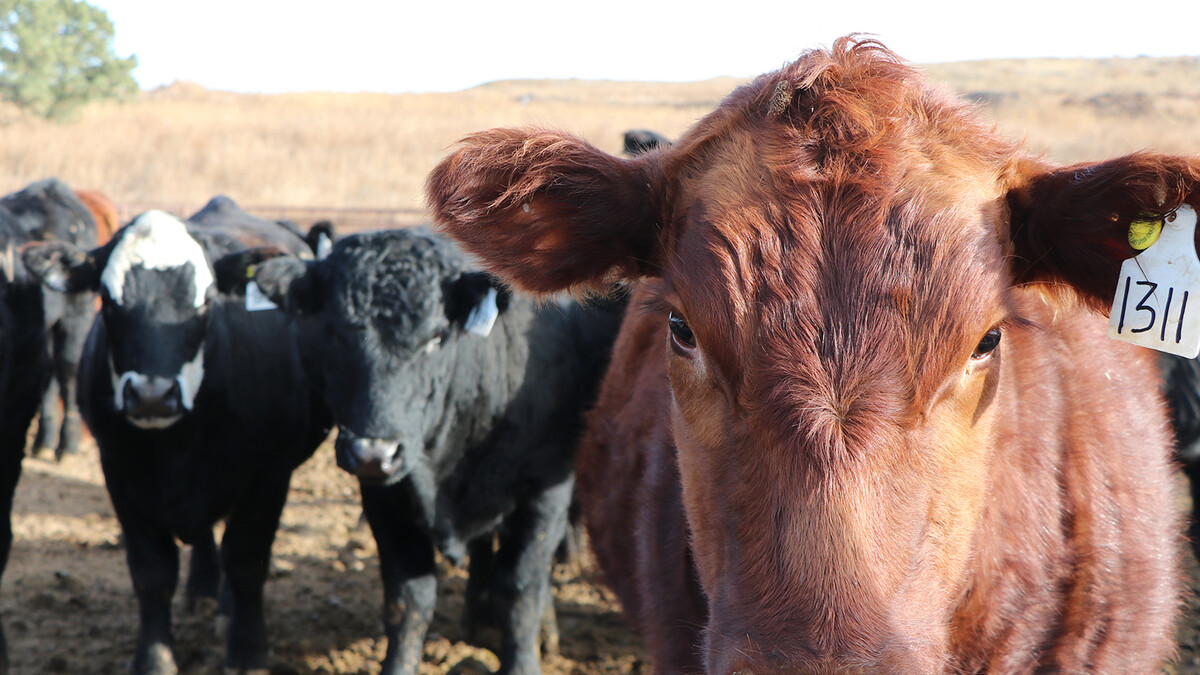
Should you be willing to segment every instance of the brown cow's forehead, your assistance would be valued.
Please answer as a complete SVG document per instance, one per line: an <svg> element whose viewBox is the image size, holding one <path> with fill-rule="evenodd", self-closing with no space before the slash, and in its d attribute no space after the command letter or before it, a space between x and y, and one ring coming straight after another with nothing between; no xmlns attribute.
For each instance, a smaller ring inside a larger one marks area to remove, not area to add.
<svg viewBox="0 0 1200 675"><path fill-rule="evenodd" d="M854 184L816 175L791 176L786 187L761 164L726 165L718 162L680 182L670 264L664 275L673 294L717 368L753 408L778 395L761 388L784 382L789 406L821 404L842 420L857 407L889 392L904 402L922 405L951 371L963 366L975 343L989 327L1005 318L1005 274L996 220L1004 215L995 195L988 199L984 187L963 194L956 203L934 182L929 188L881 195ZM983 175L978 183L994 186L996 177ZM727 156L710 148L709 158Z"/></svg>

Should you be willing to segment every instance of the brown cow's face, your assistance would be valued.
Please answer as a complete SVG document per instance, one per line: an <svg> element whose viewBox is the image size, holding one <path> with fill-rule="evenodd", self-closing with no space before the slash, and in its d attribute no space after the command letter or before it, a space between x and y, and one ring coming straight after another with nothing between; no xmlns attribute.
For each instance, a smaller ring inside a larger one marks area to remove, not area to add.
<svg viewBox="0 0 1200 675"><path fill-rule="evenodd" d="M474 135L430 174L429 197L438 222L503 279L528 292L603 285L615 278L643 281L655 291L647 313L629 321L659 323L669 379L648 395L670 415L694 559L708 600L707 665L710 672L939 672L948 668L949 627L968 590L966 577L987 495L992 449L1021 424L1011 413L1016 389L1037 383L1013 381L1022 343L1034 339L1032 294L1011 290L1018 284L1039 283L1054 304L1068 287L1095 307L1111 298L1121 260L1133 256L1126 239L1130 220L1199 201L1200 163L1148 154L1061 169L1021 156L952 96L922 83L919 75L874 44L840 40L831 53L813 53L736 91L673 147L631 160L617 159L578 139L549 130L499 129ZM620 451L636 454L644 438L630 431ZM609 380L630 377L616 362Z"/></svg>
<svg viewBox="0 0 1200 675"><path fill-rule="evenodd" d="M760 146L750 135L706 143L705 165L669 156L677 201L668 207L671 228L658 306L673 396L673 426L696 560L710 603L709 645L711 672L875 665L928 673L943 651L953 596L959 591L981 502L1004 350L1003 334L1016 331L1006 300L1007 280L996 219L1002 216L996 175L980 165L972 177L955 174L953 199L921 165L904 171L897 182L929 185L922 200L866 192L850 180L839 185L825 177L778 176L787 165L747 152ZM754 186L781 184L790 181L788 193L764 191Z"/></svg>

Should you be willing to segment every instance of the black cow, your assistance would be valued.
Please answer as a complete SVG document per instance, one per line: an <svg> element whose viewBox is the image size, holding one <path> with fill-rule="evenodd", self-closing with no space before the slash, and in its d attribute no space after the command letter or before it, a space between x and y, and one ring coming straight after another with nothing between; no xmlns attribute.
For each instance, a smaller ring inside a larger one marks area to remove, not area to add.
<svg viewBox="0 0 1200 675"><path fill-rule="evenodd" d="M672 145L671 141L657 132L649 130L635 129L624 132L623 153L631 157L640 155L662 146L668 146Z"/></svg>
<svg viewBox="0 0 1200 675"><path fill-rule="evenodd" d="M11 514L14 493L25 452L26 434L49 378L42 285L39 280L28 273L17 249L31 238L6 209L0 206L0 578L5 570L12 543ZM0 626L0 675L8 673L6 641Z"/></svg>
<svg viewBox="0 0 1200 675"><path fill-rule="evenodd" d="M293 470L310 456L329 431L330 417L309 384L286 318L280 311L246 312L242 301L217 292L211 260L252 244L310 257L306 243L276 224L249 218L228 199L217 198L186 223L161 211L146 212L124 227L105 246L87 253L60 243L27 249L25 263L55 289L97 289L103 305L85 344L80 371L80 408L97 441L109 495L123 530L129 567L140 609L140 630L134 664L135 673L175 673L169 608L178 578L177 538L194 547L186 591L189 602L217 596L220 573L225 572L220 604L229 618L226 665L233 672L266 671L268 654L263 607L263 589L271 547ZM227 521L218 559L211 527L222 517Z"/></svg>
<svg viewBox="0 0 1200 675"><path fill-rule="evenodd" d="M378 544L383 582L387 649L383 673L416 673L436 596L435 547L456 563L472 548L465 624L471 639L490 629L499 630L501 672L539 673L537 642L540 619L549 597L548 573L555 547L562 538L573 487L573 453L586 407L590 407L624 308L588 308L572 303L538 303L512 294L487 275L473 270L454 245L423 230L402 230L350 236L338 242L327 259L311 263L281 257L262 264L253 277L264 293L295 317L302 347L319 369L320 386L338 424L337 464L360 477L364 510Z"/></svg>
<svg viewBox="0 0 1200 675"><path fill-rule="evenodd" d="M1193 511L1188 532L1194 554L1200 560L1200 361L1163 353L1160 358L1164 376L1163 393L1171 409L1171 421L1177 444L1177 458L1189 480Z"/></svg>
<svg viewBox="0 0 1200 675"><path fill-rule="evenodd" d="M83 345L95 313L95 294L88 292L67 294L46 290L44 295L48 345L53 363L53 374L42 400L37 430L32 447L33 454L53 450L56 459L77 452L82 430L76 399L76 376ZM0 204L14 216L17 223L34 240L42 241L55 240L68 242L87 250L97 245L97 226L91 213L70 188L60 180L51 178L33 183L16 192L0 197Z"/></svg>

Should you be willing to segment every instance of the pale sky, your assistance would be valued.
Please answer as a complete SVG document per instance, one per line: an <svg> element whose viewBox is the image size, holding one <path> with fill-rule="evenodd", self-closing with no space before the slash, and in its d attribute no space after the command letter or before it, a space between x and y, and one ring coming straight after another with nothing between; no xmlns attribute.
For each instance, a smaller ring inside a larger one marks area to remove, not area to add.
<svg viewBox="0 0 1200 675"><path fill-rule="evenodd" d="M909 61L924 63L989 58L1151 56L1200 55L1200 0L1071 1L1019 0L938 2L858 0L768 2L753 0L607 0L603 2L528 0L457 1L451 0L325 0L321 2L261 0L89 0L107 11L116 28L116 53L137 55L140 64L134 75L144 89L185 79L213 89L247 92L328 91L424 92L458 90L499 79L556 78L668 81L702 80L720 76L750 77L779 67L809 48L830 45L836 37L850 32L871 33Z"/></svg>

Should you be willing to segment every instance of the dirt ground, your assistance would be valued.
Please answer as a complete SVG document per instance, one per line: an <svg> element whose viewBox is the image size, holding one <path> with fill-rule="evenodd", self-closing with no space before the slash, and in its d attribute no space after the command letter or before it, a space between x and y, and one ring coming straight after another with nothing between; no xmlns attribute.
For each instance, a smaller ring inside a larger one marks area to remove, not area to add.
<svg viewBox="0 0 1200 675"><path fill-rule="evenodd" d="M26 459L13 513L15 544L0 594L0 618L9 634L12 675L43 673L102 674L127 672L135 644L137 614L116 521L105 492L94 445L59 464L44 458ZM269 624L276 662L272 675L378 673L384 647L380 617L381 594L374 541L361 517L356 481L336 468L329 444L296 473L275 548L271 577L266 588ZM613 595L599 586L595 570L586 559L580 568L555 570L555 598L561 634L560 655L546 658L542 666L547 674L637 673L650 670L638 639L622 620ZM426 646L422 674L447 673L481 675L499 666L493 653L462 643L457 622L466 575L461 570L444 567L437 612ZM219 674L223 649L213 632L213 615L189 616L183 610L179 591L176 604L176 658L184 675ZM1181 626L1179 658L1163 672L1200 675L1200 586L1193 582ZM1194 579L1197 570L1189 554L1189 572Z"/></svg>
<svg viewBox="0 0 1200 675"><path fill-rule="evenodd" d="M98 674L127 673L136 642L137 612L117 523L105 491L95 447L90 445L60 464L45 458L26 458L14 505L14 547L0 590L0 618L8 634L12 675L43 673ZM275 660L272 675L378 673L385 646L381 618L382 595L374 541L361 517L357 481L335 467L332 446L327 443L296 473L274 548L272 571L266 587L267 617ZM599 586L589 560L580 566L555 570L555 596L561 636L560 655L543 660L544 671L553 675L642 671L644 660L638 641L622 620L614 596ZM422 673L484 673L499 667L494 654L462 643L458 624L466 573L443 565L436 616L426 643ZM224 646L213 632L213 615L189 616L183 611L181 580L174 607L177 662L183 675L220 673ZM184 548L181 569L185 570L188 550Z"/></svg>

